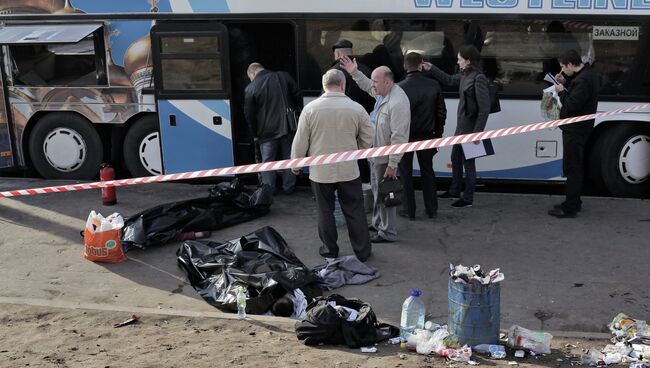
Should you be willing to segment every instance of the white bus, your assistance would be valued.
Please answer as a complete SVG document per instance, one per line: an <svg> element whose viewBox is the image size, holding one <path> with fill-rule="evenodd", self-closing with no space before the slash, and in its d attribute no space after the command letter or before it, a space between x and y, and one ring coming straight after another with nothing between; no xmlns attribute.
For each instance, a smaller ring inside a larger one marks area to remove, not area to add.
<svg viewBox="0 0 650 368"><path fill-rule="evenodd" d="M575 48L598 70L602 78L599 112L650 101L650 3L646 0L331 0L325 1L263 0L0 0L1 89L0 104L0 167L30 169L47 178L94 179L101 162L123 163L133 177L251 163L253 150L246 132L242 108L247 65L256 60L270 69L287 71L299 81L307 102L320 94L320 77L333 63L332 45L340 39L352 40L356 58L370 67L389 65L398 80L403 77L403 55L412 49L451 74L455 71L456 52L463 43L472 43L482 51L482 71L498 85L502 111L489 116L488 130L541 121L540 104L544 74L560 71L556 57L566 49ZM588 144L587 163L589 185L603 187L616 196L647 197L650 193L650 110L599 119ZM487 180L561 181L562 134L558 128L494 140L496 155L477 161L478 178ZM454 133L457 91L445 90L448 113L445 135ZM437 175L450 176L449 149L444 149L434 158Z"/></svg>

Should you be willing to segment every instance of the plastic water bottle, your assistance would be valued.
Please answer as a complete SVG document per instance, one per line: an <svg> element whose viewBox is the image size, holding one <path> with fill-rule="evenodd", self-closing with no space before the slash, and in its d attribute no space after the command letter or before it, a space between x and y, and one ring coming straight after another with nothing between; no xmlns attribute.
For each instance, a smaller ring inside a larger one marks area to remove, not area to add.
<svg viewBox="0 0 650 368"><path fill-rule="evenodd" d="M336 227L340 227L345 225L346 223L345 218L340 205L338 197L338 193L335 193L335 203L334 214Z"/></svg>
<svg viewBox="0 0 650 368"><path fill-rule="evenodd" d="M242 320L246 319L246 293L243 287L239 286L237 290L237 295L236 297L238 313L237 315L237 319Z"/></svg>
<svg viewBox="0 0 650 368"><path fill-rule="evenodd" d="M490 354L491 357L497 359L502 359L506 357L506 353L504 345L488 344L480 344L473 347L472 348L473 351L478 353L485 354Z"/></svg>
<svg viewBox="0 0 650 368"><path fill-rule="evenodd" d="M421 291L417 289L411 289L409 297L404 301L401 314L400 335L403 339L407 339L408 335L412 334L415 329L423 329L425 321L425 306L420 297L421 295Z"/></svg>

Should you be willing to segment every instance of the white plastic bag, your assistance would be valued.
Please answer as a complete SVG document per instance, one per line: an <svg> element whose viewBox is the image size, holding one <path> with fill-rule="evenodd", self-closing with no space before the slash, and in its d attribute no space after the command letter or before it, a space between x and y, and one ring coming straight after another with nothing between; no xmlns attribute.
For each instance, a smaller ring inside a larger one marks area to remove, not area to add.
<svg viewBox="0 0 650 368"><path fill-rule="evenodd" d="M541 113L543 118L547 120L558 120L562 104L560 100L559 96L555 90L555 85L553 85L543 90L543 93L541 103Z"/></svg>

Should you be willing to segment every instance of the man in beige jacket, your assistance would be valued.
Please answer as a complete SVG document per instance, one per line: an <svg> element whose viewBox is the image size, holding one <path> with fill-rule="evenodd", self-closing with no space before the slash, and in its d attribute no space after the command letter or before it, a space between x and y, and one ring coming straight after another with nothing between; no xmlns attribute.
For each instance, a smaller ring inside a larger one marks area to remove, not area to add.
<svg viewBox="0 0 650 368"><path fill-rule="evenodd" d="M393 74L387 66L380 66L373 71L370 79L358 70L356 61L345 56L340 59L341 64L352 76L361 89L375 98L376 104L370 115L371 122L375 127L375 133L373 143L374 147L386 146L408 142L410 126L410 103L407 95L393 80ZM386 207L378 196L379 182L384 179L396 179L396 173L398 165L402 158L402 154L392 154L392 155L373 158L371 172L371 185L375 200L372 221L370 227L379 232L371 238L371 242L376 243L392 242L397 240L397 207Z"/></svg>
<svg viewBox="0 0 650 368"><path fill-rule="evenodd" d="M346 82L344 74L339 70L333 69L326 72L322 79L324 94L307 105L301 113L296 134L294 138L291 153L291 159L323 154L355 150L370 147L372 140L372 129L368 115L362 106L345 95ZM371 253L371 247L364 208L364 204L359 171L356 161L338 163L310 167L309 175L318 209L318 231L322 244L318 252L325 258L338 258L337 230L334 217L335 193L337 193L346 222L352 247L359 260L366 261ZM300 170L293 170L297 175Z"/></svg>

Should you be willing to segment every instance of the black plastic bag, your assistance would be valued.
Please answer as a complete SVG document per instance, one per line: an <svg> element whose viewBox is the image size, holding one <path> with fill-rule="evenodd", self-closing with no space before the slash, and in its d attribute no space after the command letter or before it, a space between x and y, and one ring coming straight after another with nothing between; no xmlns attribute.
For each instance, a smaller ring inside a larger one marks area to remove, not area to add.
<svg viewBox="0 0 650 368"><path fill-rule="evenodd" d="M298 339L306 345L333 344L344 344L351 348L357 348L371 345L399 335L399 328L390 325L378 323L376 315L369 304L357 299L348 299L335 293L328 296L316 298L307 308L307 312L303 320L295 324ZM358 311L357 316L352 321L348 321L345 315L330 305L329 302L333 302L338 306L346 307Z"/></svg>
<svg viewBox="0 0 650 368"><path fill-rule="evenodd" d="M123 230L122 243L128 246L135 246L143 249L153 245L160 245L177 239L181 233L207 231L219 229L255 219L268 213L273 200L270 186L264 185L254 191L245 189L236 179L231 182L221 183L210 189L210 195L206 197L164 204L146 210L125 219L125 225Z"/></svg>
<svg viewBox="0 0 650 368"><path fill-rule="evenodd" d="M243 286L248 294L246 312L253 314L264 314L278 298L290 291L300 288L309 300L322 294L315 282L315 276L295 255L277 231L270 227L265 227L245 236L223 243L191 241L185 241L177 252L179 264L185 271L191 284L204 300L223 311L237 312L236 295L238 286Z"/></svg>

